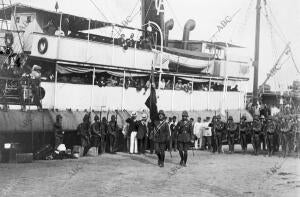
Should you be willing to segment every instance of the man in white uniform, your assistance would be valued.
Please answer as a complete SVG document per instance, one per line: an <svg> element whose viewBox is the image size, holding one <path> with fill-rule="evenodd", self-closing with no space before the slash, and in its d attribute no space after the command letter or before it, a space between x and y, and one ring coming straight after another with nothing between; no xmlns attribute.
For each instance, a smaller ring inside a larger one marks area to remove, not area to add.
<svg viewBox="0 0 300 197"><path fill-rule="evenodd" d="M208 149L207 150L211 151L211 143L212 133L210 125L209 127L210 121L210 117L206 117L205 121L204 119L203 128L203 149L206 149L206 145Z"/></svg>

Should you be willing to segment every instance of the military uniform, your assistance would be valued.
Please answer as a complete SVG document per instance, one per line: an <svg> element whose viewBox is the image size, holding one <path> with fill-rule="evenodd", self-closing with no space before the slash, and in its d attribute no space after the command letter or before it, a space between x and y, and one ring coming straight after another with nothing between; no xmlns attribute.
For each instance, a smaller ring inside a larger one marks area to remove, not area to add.
<svg viewBox="0 0 300 197"><path fill-rule="evenodd" d="M262 114L261 119L262 129L259 135L260 143L260 147L262 144L262 149L265 150L266 150L266 123L265 118Z"/></svg>
<svg viewBox="0 0 300 197"><path fill-rule="evenodd" d="M225 124L221 121L221 117L219 114L217 117L217 121L215 123L215 136L216 146L218 153L221 153L222 145L222 141L223 133L225 128Z"/></svg>
<svg viewBox="0 0 300 197"><path fill-rule="evenodd" d="M240 141L243 152L246 152L247 150L247 138L248 124L245 122L246 118L244 115L241 119L241 122L239 126L239 131Z"/></svg>
<svg viewBox="0 0 300 197"><path fill-rule="evenodd" d="M281 128L282 138L282 148L283 156L285 157L288 151L289 147L290 133L291 129L291 125L287 119L285 119L282 124Z"/></svg>
<svg viewBox="0 0 300 197"><path fill-rule="evenodd" d="M260 134L262 131L262 124L259 120L258 117L255 117L252 125L252 142L255 156L256 155L258 154L258 150L260 150Z"/></svg>
<svg viewBox="0 0 300 197"><path fill-rule="evenodd" d="M56 123L54 123L54 127L55 143L55 147L54 145L55 151L59 145L62 144L63 144L64 132L62 129L62 124L61 119L62 121L62 117L61 115L57 115L56 118Z"/></svg>
<svg viewBox="0 0 300 197"><path fill-rule="evenodd" d="M95 121L91 126L91 145L94 147L99 148L100 144L101 137L100 128L99 116L97 114L94 118L94 122Z"/></svg>
<svg viewBox="0 0 300 197"><path fill-rule="evenodd" d="M154 134L153 138L154 142L154 148L156 153L158 157L158 164L160 167L164 167L165 152L166 148L166 144L168 141L170 136L169 127L168 123L165 121L164 117L165 115L163 110L160 110L159 112L160 120L154 122Z"/></svg>
<svg viewBox="0 0 300 197"><path fill-rule="evenodd" d="M81 145L84 149L83 155L87 155L86 154L89 148L90 144L90 123L89 118L90 120L90 115L88 114L86 114L83 119L83 123L79 124L79 126L77 128L77 133L80 138L81 144Z"/></svg>
<svg viewBox="0 0 300 197"><path fill-rule="evenodd" d="M100 153L102 154L106 152L107 141L109 140L108 137L109 139L108 132L108 125L107 121L105 117L103 117L101 122L100 125L100 137L101 135L100 144L100 150L101 148Z"/></svg>
<svg viewBox="0 0 300 197"><path fill-rule="evenodd" d="M235 136L238 126L237 128L237 124L234 123L233 120L232 116L229 116L228 121L229 121L226 126L227 134L229 148L229 152L232 153L234 152L234 144Z"/></svg>
<svg viewBox="0 0 300 197"><path fill-rule="evenodd" d="M118 135L119 128L115 119L115 116L113 115L111 116L111 120L108 124L109 143L110 149L110 153L114 153L116 151L117 145L117 133Z"/></svg>
<svg viewBox="0 0 300 197"><path fill-rule="evenodd" d="M273 154L274 150L274 136L276 127L274 123L269 116L267 123L266 124L266 140L267 144L268 154L270 156Z"/></svg>
<svg viewBox="0 0 300 197"><path fill-rule="evenodd" d="M300 151L300 123L299 119L298 119L295 124L294 130L295 128L295 134L296 136L295 135L296 141L296 148L298 157L299 157Z"/></svg>
<svg viewBox="0 0 300 197"><path fill-rule="evenodd" d="M186 164L188 156L188 144L191 142L193 133L193 129L192 122L191 122L187 120L188 114L186 111L183 111L182 115L183 119L179 121L176 127L176 131L178 135L177 140L179 153L181 158L180 165L186 166ZM184 118L185 116L185 120Z"/></svg>

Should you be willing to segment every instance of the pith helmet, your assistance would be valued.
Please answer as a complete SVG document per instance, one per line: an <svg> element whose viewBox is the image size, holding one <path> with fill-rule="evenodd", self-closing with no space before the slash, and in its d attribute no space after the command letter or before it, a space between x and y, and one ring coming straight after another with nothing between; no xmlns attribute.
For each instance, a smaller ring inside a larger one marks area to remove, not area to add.
<svg viewBox="0 0 300 197"><path fill-rule="evenodd" d="M94 118L95 121L100 119L98 115L95 115Z"/></svg>
<svg viewBox="0 0 300 197"><path fill-rule="evenodd" d="M182 116L188 117L188 112L187 111L183 111L182 114Z"/></svg>
<svg viewBox="0 0 300 197"><path fill-rule="evenodd" d="M159 110L158 114L161 114L165 116L165 114L163 110Z"/></svg>
<svg viewBox="0 0 300 197"><path fill-rule="evenodd" d="M62 117L59 113L57 116L56 114L56 120L59 121L57 120L62 119Z"/></svg>
<svg viewBox="0 0 300 197"><path fill-rule="evenodd" d="M245 115L244 114L241 118L242 120L246 120L247 119Z"/></svg>
<svg viewBox="0 0 300 197"><path fill-rule="evenodd" d="M228 120L233 120L233 118L234 117L230 116L229 115Z"/></svg>
<svg viewBox="0 0 300 197"><path fill-rule="evenodd" d="M85 114L83 118L83 120L84 122L89 121L90 116L88 115L90 114Z"/></svg>
<svg viewBox="0 0 300 197"><path fill-rule="evenodd" d="M219 116L218 114L216 117L217 120L220 120L221 118L220 114Z"/></svg>
<svg viewBox="0 0 300 197"><path fill-rule="evenodd" d="M132 116L136 117L137 115L137 114L134 110L131 114L131 116Z"/></svg>

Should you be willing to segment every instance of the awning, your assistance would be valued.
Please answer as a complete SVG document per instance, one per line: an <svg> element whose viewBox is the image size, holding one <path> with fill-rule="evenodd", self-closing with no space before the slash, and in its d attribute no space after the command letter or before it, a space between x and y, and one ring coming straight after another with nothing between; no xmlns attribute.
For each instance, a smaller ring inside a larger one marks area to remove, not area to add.
<svg viewBox="0 0 300 197"><path fill-rule="evenodd" d="M178 77L178 78L188 81L196 83L200 83L209 82L209 79L200 79L196 78L182 77Z"/></svg>
<svg viewBox="0 0 300 197"><path fill-rule="evenodd" d="M88 67L70 66L69 65L57 64L57 71L61 74L81 73L84 73L93 72L94 68ZM114 71L95 68L95 73L105 73L118 77L124 77L124 71ZM139 73L125 71L125 77L141 77L148 76L151 74L149 73Z"/></svg>

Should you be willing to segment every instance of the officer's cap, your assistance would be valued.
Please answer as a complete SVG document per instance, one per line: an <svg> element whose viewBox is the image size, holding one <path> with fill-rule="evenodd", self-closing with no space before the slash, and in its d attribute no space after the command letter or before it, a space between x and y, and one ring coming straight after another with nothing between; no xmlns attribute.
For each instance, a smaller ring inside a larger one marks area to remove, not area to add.
<svg viewBox="0 0 300 197"><path fill-rule="evenodd" d="M165 114L163 110L159 110L158 114L160 115L161 114L165 116Z"/></svg>
<svg viewBox="0 0 300 197"><path fill-rule="evenodd" d="M57 116L56 114L56 120L62 119L62 117L59 113Z"/></svg>
<svg viewBox="0 0 300 197"><path fill-rule="evenodd" d="M261 114L260 119L264 119L266 118L262 115Z"/></svg>
<svg viewBox="0 0 300 197"><path fill-rule="evenodd" d="M99 120L100 119L98 115L95 115L94 118L94 120Z"/></svg>
<svg viewBox="0 0 300 197"><path fill-rule="evenodd" d="M183 111L182 114L182 116L188 117L188 112L187 111Z"/></svg>

